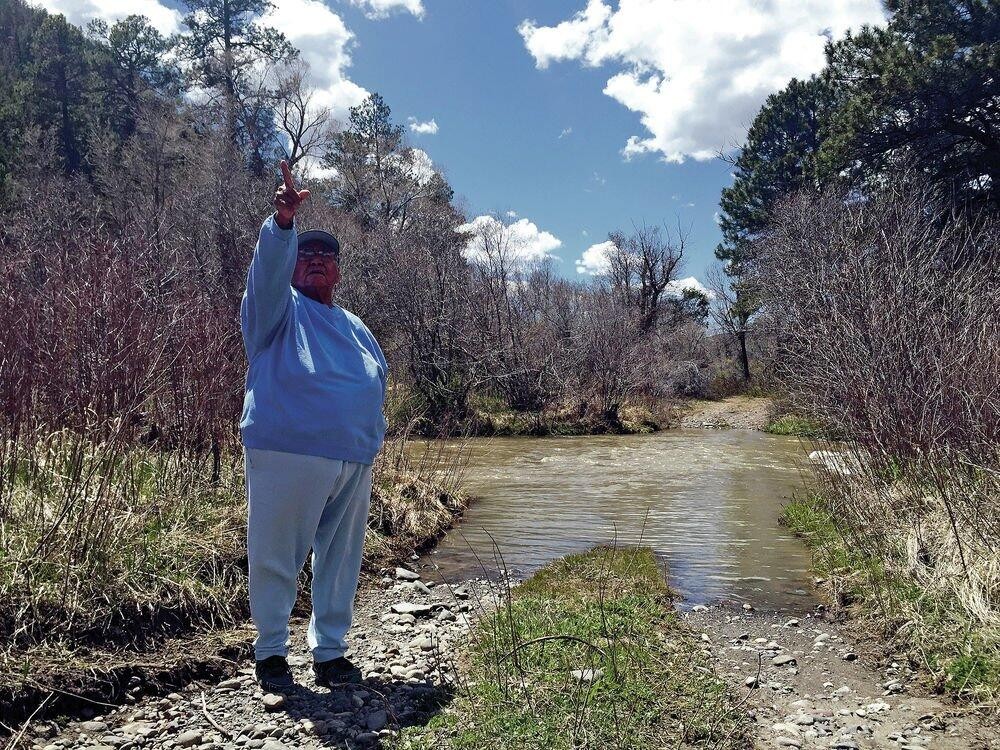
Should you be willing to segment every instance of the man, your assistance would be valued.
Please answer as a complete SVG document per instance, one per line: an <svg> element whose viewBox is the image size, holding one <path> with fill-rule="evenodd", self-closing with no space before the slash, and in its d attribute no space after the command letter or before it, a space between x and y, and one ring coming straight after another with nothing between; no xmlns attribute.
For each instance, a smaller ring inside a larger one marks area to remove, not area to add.
<svg viewBox="0 0 1000 750"><path fill-rule="evenodd" d="M308 631L316 682L325 685L362 679L359 671L344 655L357 587L372 484L372 464L384 438L386 423L382 412L388 367L377 341L361 320L332 302L333 291L340 280L338 240L324 231L295 232L294 216L310 191L296 189L288 163L280 162L284 183L274 195L275 213L264 221L250 267L241 308L241 325L249 366L240 428L245 452L248 517L249 588L251 614L259 636L255 640L256 676L263 689L280 692L294 684L287 662L288 621L297 593L297 576L312 548L312 616Z"/></svg>

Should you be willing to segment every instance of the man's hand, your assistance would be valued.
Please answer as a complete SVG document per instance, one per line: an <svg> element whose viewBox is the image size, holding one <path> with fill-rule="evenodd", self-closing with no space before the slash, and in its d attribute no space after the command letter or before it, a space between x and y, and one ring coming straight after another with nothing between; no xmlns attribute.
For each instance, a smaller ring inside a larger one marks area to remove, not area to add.
<svg viewBox="0 0 1000 750"><path fill-rule="evenodd" d="M276 210L276 223L283 229L291 229L296 210L301 203L310 196L310 190L296 190L288 162L282 159L280 167L284 182L275 193L273 204Z"/></svg>

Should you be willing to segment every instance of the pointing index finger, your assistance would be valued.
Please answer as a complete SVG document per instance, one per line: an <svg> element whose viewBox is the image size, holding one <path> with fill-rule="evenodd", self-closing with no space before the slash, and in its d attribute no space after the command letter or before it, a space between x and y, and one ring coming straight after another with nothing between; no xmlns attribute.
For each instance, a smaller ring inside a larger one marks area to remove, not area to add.
<svg viewBox="0 0 1000 750"><path fill-rule="evenodd" d="M285 186L291 190L295 190L292 174L286 160L281 160L280 166Z"/></svg>

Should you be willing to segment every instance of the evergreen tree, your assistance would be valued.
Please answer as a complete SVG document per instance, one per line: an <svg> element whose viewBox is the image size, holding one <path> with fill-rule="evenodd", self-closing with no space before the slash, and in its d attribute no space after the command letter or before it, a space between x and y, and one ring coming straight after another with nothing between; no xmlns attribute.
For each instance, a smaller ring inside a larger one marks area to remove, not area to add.
<svg viewBox="0 0 1000 750"><path fill-rule="evenodd" d="M451 201L452 191L440 175L421 159L422 153L405 146L402 127L391 122L391 110L379 94L373 93L361 104L351 109L348 126L335 137L333 145L324 160L325 165L336 170L338 175L334 196L335 202L369 228L380 226L401 229L406 225L408 213L414 201L427 198L442 202Z"/></svg>
<svg viewBox="0 0 1000 750"><path fill-rule="evenodd" d="M184 0L189 12L184 20L189 32L181 37L179 47L183 56L190 64L189 72L192 84L213 92L220 98L225 114L226 135L230 143L249 156L256 171L262 173L268 141L274 138L273 126L262 134L261 125L271 120L261 114L272 94L262 85L259 77L260 67L295 59L298 53L281 33L272 28L261 25L258 20L274 6L267 0Z"/></svg>
<svg viewBox="0 0 1000 750"><path fill-rule="evenodd" d="M856 185L872 184L900 165L921 170L956 203L978 203L1000 208L1000 61L1000 0L888 0L886 5L892 16L887 28L866 28L828 48L828 75L848 86L848 99L837 112L821 150L821 171L833 177L846 168Z"/></svg>
<svg viewBox="0 0 1000 750"><path fill-rule="evenodd" d="M62 15L48 15L33 34L26 84L28 94L24 99L30 121L51 132L56 140L56 151L67 173L77 172L86 167L86 141L88 124L92 122L94 112L89 106L88 96L93 86L85 38L79 28L68 23Z"/></svg>

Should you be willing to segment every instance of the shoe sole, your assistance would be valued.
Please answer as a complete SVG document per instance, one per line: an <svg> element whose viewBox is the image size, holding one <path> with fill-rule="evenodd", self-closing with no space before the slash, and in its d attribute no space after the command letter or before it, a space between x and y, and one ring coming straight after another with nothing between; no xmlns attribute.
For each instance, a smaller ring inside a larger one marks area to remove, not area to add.
<svg viewBox="0 0 1000 750"><path fill-rule="evenodd" d="M281 685L269 682L260 678L256 678L256 681L263 691L274 693L280 693L291 690L296 686L294 680L289 684L285 685Z"/></svg>
<svg viewBox="0 0 1000 750"><path fill-rule="evenodd" d="M363 682L363 676L359 669L357 672L353 672L341 675L334 681L323 678L313 673L314 680L317 685L330 688L336 685L347 684L359 684Z"/></svg>

